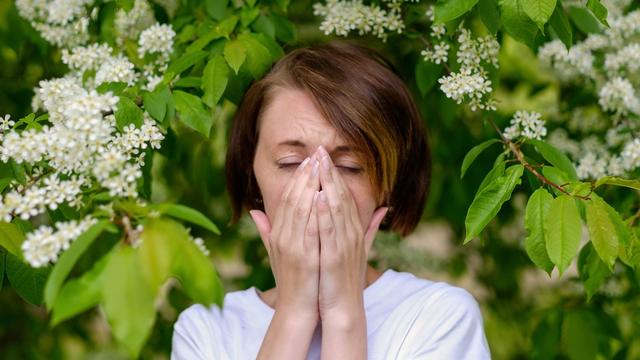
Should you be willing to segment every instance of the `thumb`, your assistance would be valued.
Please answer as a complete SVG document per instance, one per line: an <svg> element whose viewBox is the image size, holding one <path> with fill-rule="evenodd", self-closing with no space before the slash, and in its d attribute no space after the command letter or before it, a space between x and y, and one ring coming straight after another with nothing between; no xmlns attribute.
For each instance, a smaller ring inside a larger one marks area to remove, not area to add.
<svg viewBox="0 0 640 360"><path fill-rule="evenodd" d="M380 207L373 214L364 236L365 248L368 253L372 245L373 241L381 223L388 211L389 207Z"/></svg>
<svg viewBox="0 0 640 360"><path fill-rule="evenodd" d="M258 231L263 242L265 247L270 254L270 240L271 226L270 222L268 218L264 212L260 210L250 210L249 212L252 219L255 224Z"/></svg>

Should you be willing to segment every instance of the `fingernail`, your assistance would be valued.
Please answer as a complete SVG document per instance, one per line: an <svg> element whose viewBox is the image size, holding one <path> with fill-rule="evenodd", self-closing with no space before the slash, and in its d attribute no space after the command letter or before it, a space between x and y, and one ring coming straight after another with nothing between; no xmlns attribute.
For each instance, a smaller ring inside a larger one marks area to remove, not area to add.
<svg viewBox="0 0 640 360"><path fill-rule="evenodd" d="M318 147L318 151L319 151L321 156L328 156L328 153L325 148L321 145L319 146Z"/></svg>
<svg viewBox="0 0 640 360"><path fill-rule="evenodd" d="M324 168L328 170L330 166L328 156L323 156L321 162L322 160L322 164Z"/></svg>
<svg viewBox="0 0 640 360"><path fill-rule="evenodd" d="M321 191L318 192L318 198L321 202L326 203L326 198L325 194L322 189Z"/></svg>
<svg viewBox="0 0 640 360"><path fill-rule="evenodd" d="M317 176L318 172L319 164L317 160L315 160L313 164L312 172L312 176L314 177Z"/></svg>
<svg viewBox="0 0 640 360"><path fill-rule="evenodd" d="M299 169L303 169L307 164L310 160L310 158L308 157L299 165Z"/></svg>
<svg viewBox="0 0 640 360"><path fill-rule="evenodd" d="M314 196L312 202L315 203L317 199L319 192L320 191L315 191Z"/></svg>

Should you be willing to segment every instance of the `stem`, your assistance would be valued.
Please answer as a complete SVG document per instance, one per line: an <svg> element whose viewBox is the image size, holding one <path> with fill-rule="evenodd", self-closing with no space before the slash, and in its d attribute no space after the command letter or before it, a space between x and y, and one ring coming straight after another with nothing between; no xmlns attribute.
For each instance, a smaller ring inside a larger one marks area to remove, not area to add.
<svg viewBox="0 0 640 360"><path fill-rule="evenodd" d="M555 183L548 179L537 171L534 167L525 160L523 154L519 148L512 142L504 136L498 127L495 123L491 118L486 118L499 135L502 141L509 149L514 155L519 162L529 171L533 174L540 180L544 183L558 190L567 195L575 197L584 200L590 200L589 196L572 195L561 186Z"/></svg>

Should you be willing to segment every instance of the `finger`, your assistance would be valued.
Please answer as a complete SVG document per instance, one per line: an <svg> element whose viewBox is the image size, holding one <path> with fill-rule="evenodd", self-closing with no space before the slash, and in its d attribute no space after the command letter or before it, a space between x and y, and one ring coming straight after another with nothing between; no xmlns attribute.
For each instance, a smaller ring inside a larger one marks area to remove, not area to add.
<svg viewBox="0 0 640 360"><path fill-rule="evenodd" d="M389 207L379 207L374 213L369 223L366 231L364 237L366 254L368 255L370 248L371 250L372 243L378 230L381 223L388 211Z"/></svg>
<svg viewBox="0 0 640 360"><path fill-rule="evenodd" d="M271 230L271 225L269 220L265 213L259 210L250 210L249 212L252 219L255 224L263 243L269 254L271 254L270 238Z"/></svg>
<svg viewBox="0 0 640 360"><path fill-rule="evenodd" d="M303 234L310 216L311 208L314 195L319 188L318 169L319 165L316 160L315 155L311 157L309 164L304 169L302 174L289 195L290 200L286 212L287 218L292 220L292 228L293 234Z"/></svg>
<svg viewBox="0 0 640 360"><path fill-rule="evenodd" d="M306 225L304 241L303 245L305 253L309 253L315 251L316 254L319 253L319 239L318 228L317 207L317 203L318 191L315 191L312 200L311 210L308 223Z"/></svg>
<svg viewBox="0 0 640 360"><path fill-rule="evenodd" d="M324 189L318 192L316 207L318 227L318 233L320 245L320 255L326 254L335 253L337 249L337 245L335 233L335 226L332 218L331 213Z"/></svg>
<svg viewBox="0 0 640 360"><path fill-rule="evenodd" d="M360 219L355 201L341 174L336 166L331 166L330 169L331 169L330 173L334 184L335 184L336 193L339 194L339 198L343 201L343 207L346 215L344 220L350 220L359 235L365 231ZM349 221L344 221L348 231Z"/></svg>
<svg viewBox="0 0 640 360"><path fill-rule="evenodd" d="M321 157L320 181L323 193L324 193L335 229L337 238L343 238L345 231L345 216L349 216L344 205L344 201L340 198L346 196L344 192L338 194L335 183L331 174L332 168L334 167L328 154L324 148L320 145L319 150Z"/></svg>
<svg viewBox="0 0 640 360"><path fill-rule="evenodd" d="M304 174L304 170L311 159L308 156L298 167L294 173L293 177L290 179L282 193L280 199L280 203L276 211L275 218L273 222L273 227L278 229L282 228L285 219L287 218L286 214L287 204L293 201L289 197L292 190L298 183L299 178Z"/></svg>

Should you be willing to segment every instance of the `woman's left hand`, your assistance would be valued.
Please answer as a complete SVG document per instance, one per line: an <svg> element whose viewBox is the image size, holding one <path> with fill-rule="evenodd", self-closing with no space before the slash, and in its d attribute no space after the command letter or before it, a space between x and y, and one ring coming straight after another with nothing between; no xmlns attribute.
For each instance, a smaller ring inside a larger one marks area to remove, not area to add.
<svg viewBox="0 0 640 360"><path fill-rule="evenodd" d="M320 318L326 321L330 318L335 318L339 321L346 321L350 314L360 314L364 309L363 298L367 265L367 257L377 230L388 209L384 207L380 207L374 212L366 229L362 226L359 216L358 209L349 189L338 172L326 150L320 146L318 153L321 159L320 164L320 183L322 189L318 196L316 208L320 241L320 253L319 306Z"/></svg>

